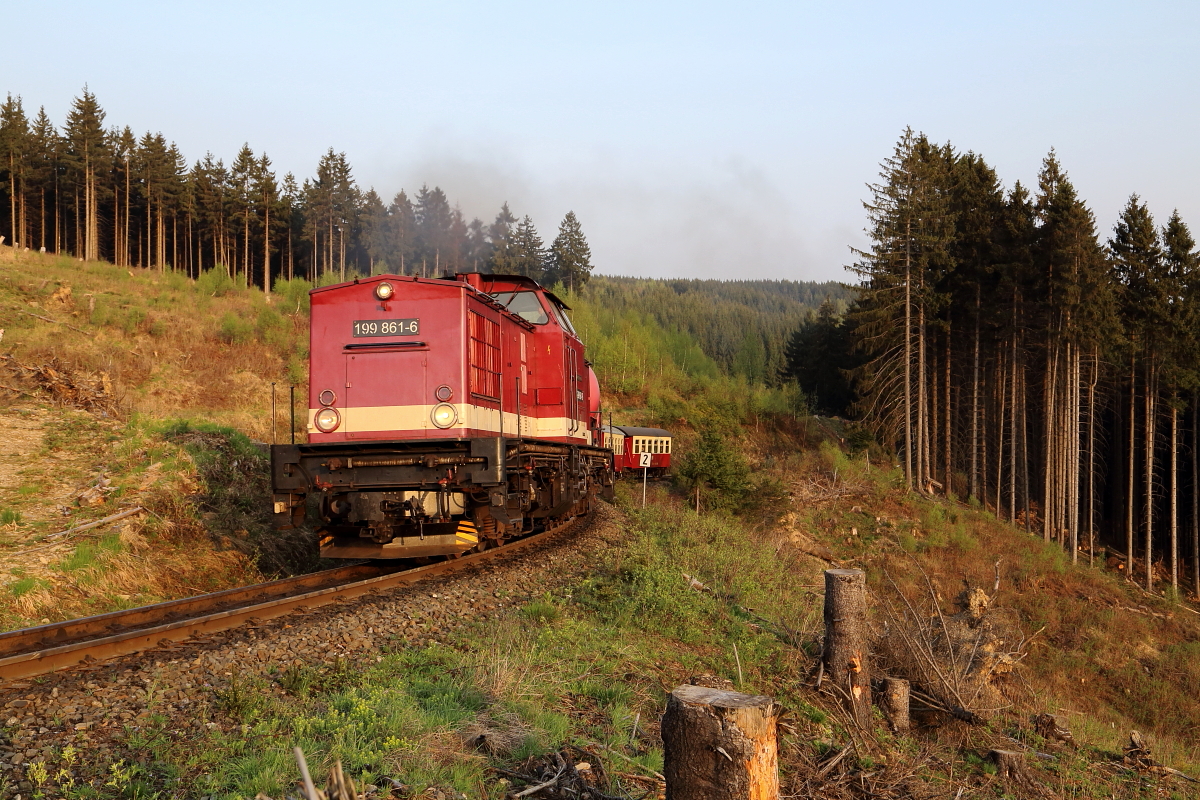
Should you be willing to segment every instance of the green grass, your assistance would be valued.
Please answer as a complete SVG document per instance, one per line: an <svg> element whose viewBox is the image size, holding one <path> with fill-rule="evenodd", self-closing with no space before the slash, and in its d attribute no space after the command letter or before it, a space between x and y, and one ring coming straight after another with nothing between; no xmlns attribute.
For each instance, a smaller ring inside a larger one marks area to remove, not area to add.
<svg viewBox="0 0 1200 800"><path fill-rule="evenodd" d="M24 577L9 585L9 589L13 596L18 598L30 592L40 588L48 588L49 584L45 581L34 577Z"/></svg>
<svg viewBox="0 0 1200 800"><path fill-rule="evenodd" d="M59 563L58 567L64 571L71 572L100 566L98 559L102 560L104 555L122 551L119 534L107 534L98 540L81 542L77 544L73 552Z"/></svg>
<svg viewBox="0 0 1200 800"><path fill-rule="evenodd" d="M0 509L0 525L6 525L16 523L20 523L22 519L21 513L11 508Z"/></svg>

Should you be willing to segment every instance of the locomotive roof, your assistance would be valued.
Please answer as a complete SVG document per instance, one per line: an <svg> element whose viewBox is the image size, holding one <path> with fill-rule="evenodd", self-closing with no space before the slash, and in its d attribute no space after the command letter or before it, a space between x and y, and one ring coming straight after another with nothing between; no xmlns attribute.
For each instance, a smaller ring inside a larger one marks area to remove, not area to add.
<svg viewBox="0 0 1200 800"><path fill-rule="evenodd" d="M615 426L628 436L665 437L669 438L673 435L665 430L657 428L622 426Z"/></svg>

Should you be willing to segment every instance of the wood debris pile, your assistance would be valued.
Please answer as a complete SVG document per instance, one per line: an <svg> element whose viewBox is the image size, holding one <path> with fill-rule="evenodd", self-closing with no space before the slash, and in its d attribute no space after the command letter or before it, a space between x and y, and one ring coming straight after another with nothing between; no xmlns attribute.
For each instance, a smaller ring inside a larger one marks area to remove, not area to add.
<svg viewBox="0 0 1200 800"><path fill-rule="evenodd" d="M967 586L956 599L956 614L946 614L940 608L932 585L928 584L930 609L926 611L921 600L910 600L893 584L895 598L887 598L882 625L877 634L877 651L887 674L911 680L914 710L946 714L973 723L980 722L1010 706L1011 695L1016 688L1009 678L1022 657L1028 640L1021 637L1015 626L991 605L995 597L976 587Z"/></svg>
<svg viewBox="0 0 1200 800"><path fill-rule="evenodd" d="M493 771L524 785L513 788L506 794L506 798L571 798L575 800L626 800L627 795L609 795L600 788L609 784L609 778L597 754L574 746L568 746L557 752L528 760L517 771L492 767ZM623 776L631 779L640 776Z"/></svg>
<svg viewBox="0 0 1200 800"><path fill-rule="evenodd" d="M1200 782L1180 771L1163 765L1155 760L1152 756L1150 748L1141 733L1135 730L1131 732L1129 743L1124 748L1122 763L1125 767L1137 772L1159 775L1170 775L1181 778L1194 783Z"/></svg>
<svg viewBox="0 0 1200 800"><path fill-rule="evenodd" d="M94 412L114 413L117 409L118 402L110 376L105 371L96 375L71 369L54 358L42 364L30 365L22 364L11 356L0 354L0 363L11 376L11 385L0 385L2 389L14 394L23 395L32 394L27 389L46 395L57 404Z"/></svg>

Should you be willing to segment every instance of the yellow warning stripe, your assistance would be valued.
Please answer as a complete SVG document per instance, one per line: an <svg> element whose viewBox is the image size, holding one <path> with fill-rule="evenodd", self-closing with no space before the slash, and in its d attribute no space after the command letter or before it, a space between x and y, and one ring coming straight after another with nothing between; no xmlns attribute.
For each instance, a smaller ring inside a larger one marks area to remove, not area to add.
<svg viewBox="0 0 1200 800"><path fill-rule="evenodd" d="M466 520L461 520L456 531L456 538L465 542L478 543L477 529L472 523Z"/></svg>

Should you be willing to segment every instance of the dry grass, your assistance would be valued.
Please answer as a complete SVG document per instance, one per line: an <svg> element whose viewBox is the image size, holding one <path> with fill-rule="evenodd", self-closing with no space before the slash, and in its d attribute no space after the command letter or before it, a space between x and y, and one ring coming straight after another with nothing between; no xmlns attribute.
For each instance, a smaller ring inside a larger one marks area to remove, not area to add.
<svg viewBox="0 0 1200 800"><path fill-rule="evenodd" d="M180 276L92 263L0 248L0 319L0 415L11 434L0 446L0 626L12 627L109 610L255 582L288 568L293 555L264 547L262 486L244 480L238 487L247 498L209 491L217 477L192 458L197 448L163 437L164 419L197 418L225 425L261 442L271 439L271 382L279 388L276 427L281 440L288 434L288 384L306 382L307 314L294 302L210 280L194 283ZM58 541L43 541L43 536L135 506L147 509L146 515ZM261 504L257 518L231 507ZM80 493L99 485L89 500Z"/></svg>
<svg viewBox="0 0 1200 800"><path fill-rule="evenodd" d="M255 439L266 440L270 435L271 381L279 389L277 425L281 435L287 434L287 386L306 382L307 316L277 294L267 301L259 291L231 288L214 297L183 276L88 263L28 252L0 272L0 307L8 320L2 344L4 351L28 366L56 363L80 375L102 375L110 381L122 412L161 418L202 414L206 420L235 427Z"/></svg>

